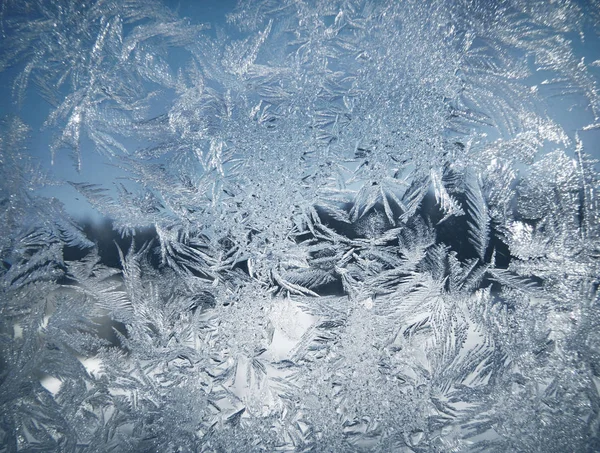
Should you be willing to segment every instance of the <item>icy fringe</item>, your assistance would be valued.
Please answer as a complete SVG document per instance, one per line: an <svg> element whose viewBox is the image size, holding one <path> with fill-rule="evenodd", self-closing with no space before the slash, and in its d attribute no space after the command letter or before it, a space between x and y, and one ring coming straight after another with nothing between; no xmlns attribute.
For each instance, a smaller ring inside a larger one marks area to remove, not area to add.
<svg viewBox="0 0 600 453"><path fill-rule="evenodd" d="M600 30L600 4L596 1L324 1L242 1L225 26L215 30L183 19L160 3L146 0L3 0L0 21L3 38L0 68L15 70L14 99L25 106L26 96L41 96L53 106L45 126L56 132L51 153L70 148L78 168L89 152L101 152L129 176L117 189L74 181L72 185L125 236L152 227L158 240L119 248L120 266L103 264L99 250L56 201L41 198L34 189L48 181L27 155L27 126L14 117L4 120L0 141L1 277L0 316L0 451L95 452L533 452L600 451L599 175L579 136L570 136L545 112L549 99L577 97L595 118L585 131L599 128L598 63L577 58L572 39ZM173 59L173 48L188 61Z"/></svg>

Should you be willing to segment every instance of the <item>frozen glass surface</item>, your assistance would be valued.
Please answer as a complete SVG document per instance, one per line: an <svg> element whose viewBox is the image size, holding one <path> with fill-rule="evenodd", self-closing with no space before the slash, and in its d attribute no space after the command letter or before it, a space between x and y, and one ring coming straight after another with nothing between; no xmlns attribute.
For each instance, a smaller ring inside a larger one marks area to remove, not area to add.
<svg viewBox="0 0 600 453"><path fill-rule="evenodd" d="M0 0L0 452L525 452L600 452L600 172L600 1L243 0L239 2L131 0Z"/></svg>

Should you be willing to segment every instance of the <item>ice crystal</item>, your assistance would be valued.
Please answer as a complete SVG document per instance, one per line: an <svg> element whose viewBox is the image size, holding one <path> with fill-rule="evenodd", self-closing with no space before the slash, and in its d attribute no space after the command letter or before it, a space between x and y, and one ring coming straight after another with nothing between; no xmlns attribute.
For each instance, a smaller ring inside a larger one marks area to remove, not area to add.
<svg viewBox="0 0 600 453"><path fill-rule="evenodd" d="M497 1L243 0L217 24L205 17L187 17L157 0L2 0L0 15L2 79L14 101L0 124L0 292L0 451L121 452L364 452L555 452L600 450L600 221L598 156L600 5L597 1ZM72 209L83 200L88 211L106 218L102 228ZM76 170L65 170L64 151L71 151Z"/></svg>

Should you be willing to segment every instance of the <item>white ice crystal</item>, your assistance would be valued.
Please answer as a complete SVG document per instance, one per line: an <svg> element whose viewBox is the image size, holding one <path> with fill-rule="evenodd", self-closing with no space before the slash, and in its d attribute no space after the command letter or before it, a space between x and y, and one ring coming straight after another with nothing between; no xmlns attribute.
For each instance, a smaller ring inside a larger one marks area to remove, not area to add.
<svg viewBox="0 0 600 453"><path fill-rule="evenodd" d="M585 452L600 451L600 175L598 168L600 9L598 0L419 1L415 0L243 0L216 19L221 3L148 0L1 0L0 91L5 97L0 139L0 452L34 451L53 452Z"/></svg>

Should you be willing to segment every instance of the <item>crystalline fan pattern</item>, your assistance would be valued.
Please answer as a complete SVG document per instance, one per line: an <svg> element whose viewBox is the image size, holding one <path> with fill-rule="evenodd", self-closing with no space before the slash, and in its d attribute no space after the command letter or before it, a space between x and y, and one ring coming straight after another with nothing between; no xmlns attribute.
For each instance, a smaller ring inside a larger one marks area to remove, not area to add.
<svg viewBox="0 0 600 453"><path fill-rule="evenodd" d="M223 24L202 24L203 17L186 19L159 2L144 0L2 0L0 65L16 105L2 121L0 136L0 258L0 452L560 452L600 451L599 172L589 153L598 152L600 4L596 1L440 1L286 0L242 1ZM74 192L110 222L111 234L68 213L54 188ZM69 150L76 167L70 175L62 157ZM41 165L50 154L54 167Z"/></svg>

